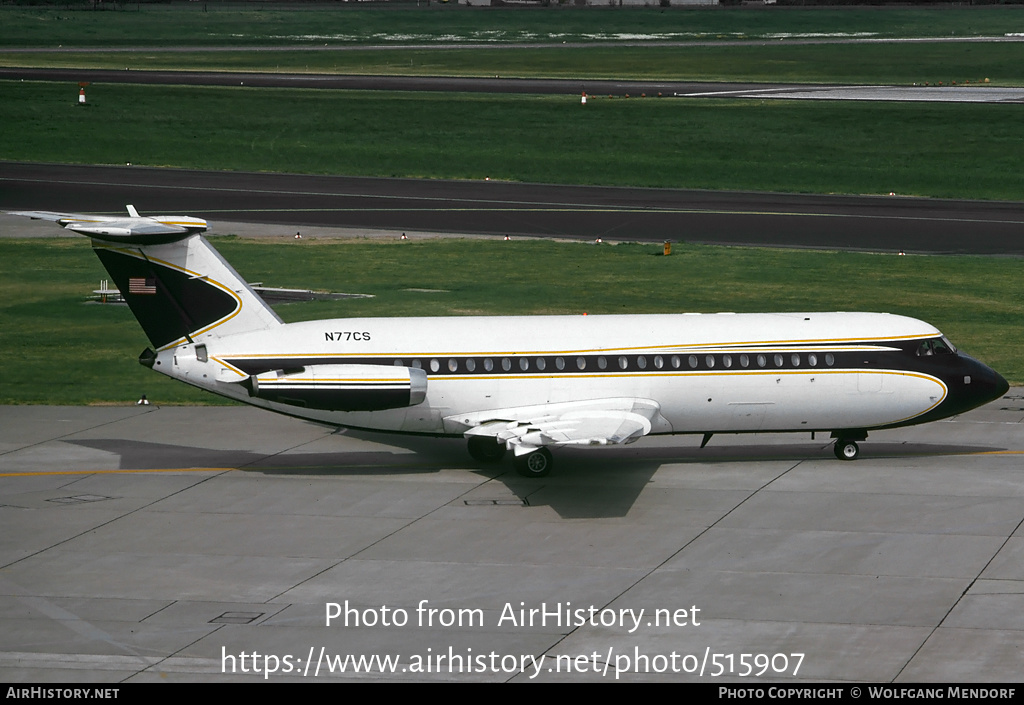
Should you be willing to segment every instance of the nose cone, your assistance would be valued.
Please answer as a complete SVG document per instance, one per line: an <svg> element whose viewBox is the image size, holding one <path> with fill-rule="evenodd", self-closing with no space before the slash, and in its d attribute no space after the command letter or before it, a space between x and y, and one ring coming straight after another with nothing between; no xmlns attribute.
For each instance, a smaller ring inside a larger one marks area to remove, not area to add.
<svg viewBox="0 0 1024 705"><path fill-rule="evenodd" d="M990 402L1003 396L1009 390L1009 384L1000 374L986 365L966 355L962 355L966 365L966 372L962 384L956 385L957 404L961 412L969 410Z"/></svg>
<svg viewBox="0 0 1024 705"><path fill-rule="evenodd" d="M990 370L994 377L993 385L994 393L993 399L1000 398L1008 392L1010 384L1002 376L993 370Z"/></svg>

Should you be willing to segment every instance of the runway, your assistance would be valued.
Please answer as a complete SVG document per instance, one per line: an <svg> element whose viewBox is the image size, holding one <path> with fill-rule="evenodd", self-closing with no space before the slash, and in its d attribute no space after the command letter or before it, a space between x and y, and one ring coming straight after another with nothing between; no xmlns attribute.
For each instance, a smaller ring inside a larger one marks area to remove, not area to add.
<svg viewBox="0 0 1024 705"><path fill-rule="evenodd" d="M240 407L0 407L0 679L7 682L348 681L664 681L744 684L1002 682L1019 680L1024 628L1024 476L1024 389L1012 389L1006 398L947 422L870 434L858 462L837 462L823 440L799 435L717 436L702 450L697 437L648 438L630 447L560 452L557 474L536 482L519 477L506 465L476 470L460 441L333 433L329 429Z"/></svg>
<svg viewBox="0 0 1024 705"><path fill-rule="evenodd" d="M210 71L128 70L0 67L0 80L18 80L177 85L232 86L348 90L405 91L565 95L616 96L688 98L791 99L938 102L1012 103L1024 102L1024 88L990 86L982 83L938 86L914 85L867 86L857 85L838 85L816 86L803 84L636 80L572 79L440 76L398 76Z"/></svg>
<svg viewBox="0 0 1024 705"><path fill-rule="evenodd" d="M523 94L578 94L584 90L593 95L663 95L711 93L730 90L737 91L761 88L778 88L785 84L714 83L690 81L651 81L583 79L548 79L485 77L352 75L336 74L150 70L138 71L98 69L20 68L0 67L0 79L108 83L268 87L344 90L424 91Z"/></svg>
<svg viewBox="0 0 1024 705"><path fill-rule="evenodd" d="M377 230L620 240L661 241L864 250L885 252L950 253L1021 256L1024 252L1024 203L907 198L896 196L829 196L742 192L569 186L499 182L361 178L0 162L0 210L50 210L120 214L129 202L145 214L179 213L215 221L269 224L267 234L292 234L303 227L334 227ZM2 230L11 236L21 232L7 219Z"/></svg>

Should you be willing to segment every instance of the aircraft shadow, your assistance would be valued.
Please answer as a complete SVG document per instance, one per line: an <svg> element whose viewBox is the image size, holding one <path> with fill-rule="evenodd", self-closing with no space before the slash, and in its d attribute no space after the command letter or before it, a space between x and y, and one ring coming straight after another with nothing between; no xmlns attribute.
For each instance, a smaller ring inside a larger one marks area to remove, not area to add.
<svg viewBox="0 0 1024 705"><path fill-rule="evenodd" d="M228 468L243 472L279 476L394 476L427 475L460 468L501 484L525 506L550 506L561 518L614 518L626 516L658 470L667 464L717 467L731 463L834 461L829 443L817 442L777 444L698 446L635 446L598 449L557 449L553 475L539 479L521 477L513 470L509 454L499 463L481 466L469 457L461 439L387 436L387 443L410 452L354 451L313 453L267 454L243 450L224 450L119 439L74 440L65 442L120 455L119 469L144 471L201 468ZM1004 449L977 445L867 442L857 463L922 456L962 455L998 451ZM347 431L346 436L380 440L377 433ZM500 490L492 494L498 502L509 500ZM487 491L478 494L478 501L486 501Z"/></svg>

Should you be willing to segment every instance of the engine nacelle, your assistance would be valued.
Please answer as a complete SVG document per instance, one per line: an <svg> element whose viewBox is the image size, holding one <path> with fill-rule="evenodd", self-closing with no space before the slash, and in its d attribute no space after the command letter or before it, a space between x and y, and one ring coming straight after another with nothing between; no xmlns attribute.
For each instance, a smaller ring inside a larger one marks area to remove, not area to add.
<svg viewBox="0 0 1024 705"><path fill-rule="evenodd" d="M299 407L335 411L373 411L413 406L424 402L427 389L427 375L422 369L396 366L329 364L282 370L277 370L250 376L244 384L252 397Z"/></svg>

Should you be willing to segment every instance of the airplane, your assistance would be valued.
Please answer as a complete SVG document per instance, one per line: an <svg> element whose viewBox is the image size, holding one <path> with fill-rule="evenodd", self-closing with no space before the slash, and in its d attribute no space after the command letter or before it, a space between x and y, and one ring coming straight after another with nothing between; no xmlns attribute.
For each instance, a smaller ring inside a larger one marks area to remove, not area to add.
<svg viewBox="0 0 1024 705"><path fill-rule="evenodd" d="M511 449L515 470L526 477L545 477L553 466L552 447L625 445L649 434L700 434L702 449L715 433L830 432L837 459L856 460L869 431L915 425L963 413L1006 394L1008 383L997 372L961 352L930 323L889 313L830 312L355 318L284 323L204 237L205 220L182 216L143 217L129 204L127 218L38 211L10 213L50 221L91 238L93 249L122 293L151 343L138 358L144 366L205 390L278 413L338 427L421 435L465 437L470 455L480 463L497 462Z"/></svg>

